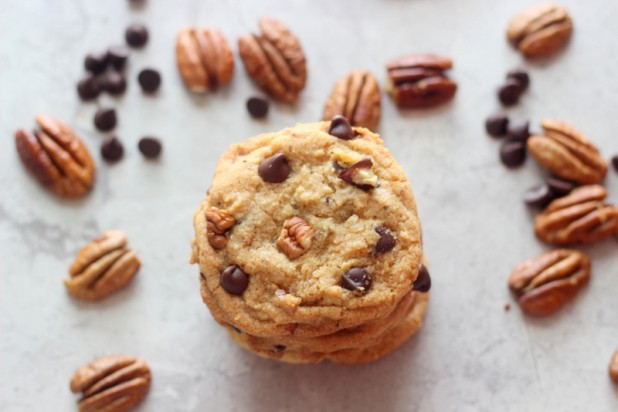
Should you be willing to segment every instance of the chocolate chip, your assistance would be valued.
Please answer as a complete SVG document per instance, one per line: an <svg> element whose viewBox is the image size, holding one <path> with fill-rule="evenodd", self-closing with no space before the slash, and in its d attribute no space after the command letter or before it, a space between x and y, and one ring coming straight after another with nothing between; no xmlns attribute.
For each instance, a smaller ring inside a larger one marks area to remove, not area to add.
<svg viewBox="0 0 618 412"><path fill-rule="evenodd" d="M373 161L369 158L365 158L349 166L338 171L338 177L347 183L366 191L375 188L375 184L365 184L360 182L366 181L360 175L361 169L370 169L373 165Z"/></svg>
<svg viewBox="0 0 618 412"><path fill-rule="evenodd" d="M374 229L380 236L378 241L374 248L374 252L378 254L382 254L387 252L393 249L396 243L395 239L389 229L383 226L379 226Z"/></svg>
<svg viewBox="0 0 618 412"><path fill-rule="evenodd" d="M522 165L526 158L526 143L518 140L509 140L502 145L500 149L500 157L503 164L509 168L514 168Z"/></svg>
<svg viewBox="0 0 618 412"><path fill-rule="evenodd" d="M618 171L618 155L616 155L612 157L611 161L614 168L617 173Z"/></svg>
<svg viewBox="0 0 618 412"><path fill-rule="evenodd" d="M246 105L248 111L252 117L257 119L261 119L267 116L269 109L269 101L261 97L254 96L247 100Z"/></svg>
<svg viewBox="0 0 618 412"><path fill-rule="evenodd" d="M98 74L104 71L107 65L107 55L104 53L89 53L86 57L84 61L84 66L86 70L94 74Z"/></svg>
<svg viewBox="0 0 618 412"><path fill-rule="evenodd" d="M561 179L554 177L550 177L545 180L548 186L556 197L562 197L568 195L576 186L574 183Z"/></svg>
<svg viewBox="0 0 618 412"><path fill-rule="evenodd" d="M113 46L108 49L107 54L107 59L110 65L117 70L121 70L125 67L128 57L129 53L127 49L123 47L119 46Z"/></svg>
<svg viewBox="0 0 618 412"><path fill-rule="evenodd" d="M285 181L290 174L291 170L287 157L283 153L278 153L260 162L258 169L258 174L265 182L274 183L279 183Z"/></svg>
<svg viewBox="0 0 618 412"><path fill-rule="evenodd" d="M155 137L151 137L147 136L140 139L138 146L139 151L147 158L151 159L156 158L159 156L162 150L162 145L159 139Z"/></svg>
<svg viewBox="0 0 618 412"><path fill-rule="evenodd" d="M427 293L431 288L431 280L429 272L425 265L421 264L419 268L419 271L416 279L413 283L413 290L418 292Z"/></svg>
<svg viewBox="0 0 618 412"><path fill-rule="evenodd" d="M509 120L507 116L503 114L495 114L488 117L485 122L485 127L488 134L494 137L500 137L506 135Z"/></svg>
<svg viewBox="0 0 618 412"><path fill-rule="evenodd" d="M279 353L285 350L286 348L286 346L284 345L278 344L273 346L273 350L271 350L275 353Z"/></svg>
<svg viewBox="0 0 618 412"><path fill-rule="evenodd" d="M123 156L124 151L122 143L114 136L111 136L105 139L101 147L101 155L106 161L113 162L120 160Z"/></svg>
<svg viewBox="0 0 618 412"><path fill-rule="evenodd" d="M161 82L161 76L159 72L154 69L148 68L141 71L138 76L138 81L143 91L148 93L152 93L157 91L160 86Z"/></svg>
<svg viewBox="0 0 618 412"><path fill-rule="evenodd" d="M342 287L353 292L354 294L359 295L363 295L367 293L371 287L372 283L372 278L368 271L363 268L356 267L349 270L349 271L342 275L341 284Z"/></svg>
<svg viewBox="0 0 618 412"><path fill-rule="evenodd" d="M133 47L141 47L145 45L148 40L148 30L144 25L140 24L132 24L126 29L125 33L125 37L127 44Z"/></svg>
<svg viewBox="0 0 618 412"><path fill-rule="evenodd" d="M123 74L115 71L111 71L105 75L103 82L103 88L109 93L113 95L119 95L125 92L127 85L126 80Z"/></svg>
<svg viewBox="0 0 618 412"><path fill-rule="evenodd" d="M335 115L331 121L328 133L340 139L345 140L351 140L355 138L356 134L352 128L348 119L341 115Z"/></svg>
<svg viewBox="0 0 618 412"><path fill-rule="evenodd" d="M529 130L529 121L525 120L517 119L510 121L507 127L507 132L508 136L514 139L526 142L530 135Z"/></svg>
<svg viewBox="0 0 618 412"><path fill-rule="evenodd" d="M239 295L243 293L246 289L248 287L249 279L248 275L241 269L236 265L232 265L224 269L220 277L220 282L222 287L228 292L232 294Z"/></svg>
<svg viewBox="0 0 618 412"><path fill-rule="evenodd" d="M79 96L83 100L91 100L96 98L100 93L102 89L101 83L99 81L94 75L89 73L83 78L78 82L77 88Z"/></svg>
<svg viewBox="0 0 618 412"><path fill-rule="evenodd" d="M519 81L512 79L508 79L498 90L498 97L502 104L506 106L511 106L517 103L520 97L523 90Z"/></svg>
<svg viewBox="0 0 618 412"><path fill-rule="evenodd" d="M532 207L543 208L551 202L554 198L554 194L549 187L545 184L540 184L529 189L525 192L523 197L524 201L527 205Z"/></svg>
<svg viewBox="0 0 618 412"><path fill-rule="evenodd" d="M527 72L521 69L513 69L507 73L507 79L513 79L518 80L520 84L523 92L529 86L530 80L529 76Z"/></svg>
<svg viewBox="0 0 618 412"><path fill-rule="evenodd" d="M116 111L110 108L103 108L98 110L95 114L94 119L94 123L97 129L101 131L107 131L111 130L115 127L117 122Z"/></svg>

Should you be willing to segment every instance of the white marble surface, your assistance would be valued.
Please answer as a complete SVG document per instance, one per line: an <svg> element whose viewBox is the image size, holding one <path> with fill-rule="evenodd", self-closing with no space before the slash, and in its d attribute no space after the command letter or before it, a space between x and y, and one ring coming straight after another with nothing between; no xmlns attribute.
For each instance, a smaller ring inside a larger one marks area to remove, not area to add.
<svg viewBox="0 0 618 412"><path fill-rule="evenodd" d="M606 372L610 355L618 346L618 242L611 240L587 249L593 260L593 280L572 305L548 320L525 319L507 292L506 280L514 264L548 250L532 234L532 214L521 204L521 193L542 178L542 171L530 159L522 169L508 172L498 161L498 144L483 133L484 117L498 108L493 91L508 69L524 63L530 70L533 84L511 115L529 117L536 126L543 117L564 118L589 135L607 157L618 152L618 51L618 1L563 1L575 17L575 37L566 51L548 62L525 64L504 40L505 24L513 13L534 1L446 0L294 1L199 1L147 0L143 8L131 8L126 1L4 0L0 2L0 259L0 405L2 411L72 411L77 398L67 390L73 369L98 356L116 353L135 353L150 362L155 380L141 411L617 411L618 389L611 385ZM408 174L417 195L434 282L433 295L423 331L400 350L379 362L360 366L321 365L294 366L261 359L234 346L211 318L199 297L197 268L187 265L192 234L191 214L204 196L218 156L230 144L261 132L319 118L324 100L338 77L351 69L366 67L385 80L383 65L390 57L429 50L454 57L453 75L460 87L454 102L434 111L402 113L385 97L380 132ZM205 97L191 96L182 86L174 61L174 36L185 24L217 25L234 44L238 35L256 29L256 17L270 14L287 22L301 39L308 57L309 82L297 108L274 105L268 121L252 121L245 112L244 100L256 90L239 64L232 86ZM17 127L32 127L34 114L50 112L74 125L96 157L98 172L95 190L82 202L61 201L45 191L24 171L14 150L13 133ZM145 23L152 31L147 47L130 55L128 92L121 99L102 98L100 104L117 106L120 120L116 132L126 144L126 158L113 167L102 162L98 153L101 135L94 130L90 119L97 105L79 103L74 86L81 74L83 55L123 41L124 27L133 21ZM138 278L128 289L99 304L82 303L67 297L62 281L76 250L91 237L108 228L123 228L144 262ZM134 78L144 65L162 69L164 86L156 97L143 97ZM159 162L145 162L137 151L137 139L146 133L161 136L166 146ZM618 174L611 172L606 180L612 202L618 202ZM514 306L508 313L502 309L508 301Z"/></svg>

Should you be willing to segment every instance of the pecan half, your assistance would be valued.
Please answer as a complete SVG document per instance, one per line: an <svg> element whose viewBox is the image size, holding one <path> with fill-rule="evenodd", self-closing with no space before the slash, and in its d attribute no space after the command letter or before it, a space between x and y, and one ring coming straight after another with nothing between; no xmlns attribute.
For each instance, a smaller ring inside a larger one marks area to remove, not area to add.
<svg viewBox="0 0 618 412"><path fill-rule="evenodd" d="M583 253L579 251L566 249L558 249L521 263L513 271L508 282L510 290L517 296L521 308L526 314L534 316L548 316L556 312L567 303L573 300L579 290L589 282L591 266L589 258Z"/></svg>
<svg viewBox="0 0 618 412"><path fill-rule="evenodd" d="M356 70L348 74L338 81L333 90L324 107L322 119L326 121L330 120L337 115L341 115L348 119L353 126L358 126L365 127L372 130L376 130L380 118L381 110L381 98L379 85L377 80L373 74L364 70Z"/></svg>
<svg viewBox="0 0 618 412"><path fill-rule="evenodd" d="M135 252L127 248L127 239L124 233L118 230L111 230L94 239L80 250L69 269L70 278L65 280L65 284L70 294L77 298L94 301L102 299L126 286L136 275L141 263Z"/></svg>
<svg viewBox="0 0 618 412"><path fill-rule="evenodd" d="M569 195L555 200L549 204L545 210L535 218L535 232L539 239L549 243L560 245L592 243L609 237L618 230L618 208L607 204L603 201L607 195L606 189L599 185L588 185L574 189Z"/></svg>
<svg viewBox="0 0 618 412"><path fill-rule="evenodd" d="M546 120L541 123L546 136L532 136L528 139L527 146L533 157L546 168L558 177L584 184L600 183L607 173L608 166L596 147L590 142L588 138L566 123L555 120Z"/></svg>
<svg viewBox="0 0 618 412"><path fill-rule="evenodd" d="M95 166L88 150L82 141L68 125L50 116L40 115L35 118L40 128L31 133L23 129L16 130L15 139L17 151L24 165L39 181L42 185L48 188L58 195L65 198L78 198L84 196L91 188L94 182Z"/></svg>
<svg viewBox="0 0 618 412"><path fill-rule="evenodd" d="M386 65L389 77L388 90L400 108L431 108L445 103L453 98L457 89L457 84L451 80L444 74L445 70L452 68L452 59L434 54L419 54L408 56L393 60Z"/></svg>
<svg viewBox="0 0 618 412"><path fill-rule="evenodd" d="M230 230L235 225L236 221L228 212L213 207L206 211L207 225L207 236L209 244L216 250L220 250L224 248L227 243L227 239L226 232Z"/></svg>
<svg viewBox="0 0 618 412"><path fill-rule="evenodd" d="M314 230L307 221L299 217L294 217L285 221L282 231L277 241L277 245L280 250L287 255L289 259L293 260L299 257L306 252L311 246L313 236L315 232Z"/></svg>
<svg viewBox="0 0 618 412"><path fill-rule="evenodd" d="M240 56L249 75L261 88L275 98L287 102L295 102L298 98L300 92L305 86L307 74L305 56L299 41L283 23L271 18L261 18L258 23L262 34L256 35L245 35L240 37L238 41Z"/></svg>
<svg viewBox="0 0 618 412"><path fill-rule="evenodd" d="M573 27L572 21L567 11L563 6L555 4L539 4L531 7L514 16L507 28L507 38L525 57L532 58L545 57L555 52L565 45L572 33Z"/></svg>
<svg viewBox="0 0 618 412"><path fill-rule="evenodd" d="M100 358L76 370L70 382L71 391L75 393L82 392L82 397L78 403L80 412L122 412L127 411L137 406L147 394L151 380L151 374L150 369L146 362L134 356L128 355L114 355Z"/></svg>
<svg viewBox="0 0 618 412"><path fill-rule="evenodd" d="M373 161L369 158L365 158L345 168L343 168L335 162L334 165L338 172L338 177L344 181L366 191L375 188L378 184L378 177L372 172Z"/></svg>
<svg viewBox="0 0 618 412"><path fill-rule="evenodd" d="M618 349L614 354L610 362L609 367L609 375L612 380L616 383L618 383Z"/></svg>
<svg viewBox="0 0 618 412"><path fill-rule="evenodd" d="M234 58L230 47L226 39L218 29L210 27L203 28L187 27L179 32L176 42L176 57L179 70L185 84L191 91L201 93L216 89L219 85L225 85L231 81L234 71Z"/></svg>

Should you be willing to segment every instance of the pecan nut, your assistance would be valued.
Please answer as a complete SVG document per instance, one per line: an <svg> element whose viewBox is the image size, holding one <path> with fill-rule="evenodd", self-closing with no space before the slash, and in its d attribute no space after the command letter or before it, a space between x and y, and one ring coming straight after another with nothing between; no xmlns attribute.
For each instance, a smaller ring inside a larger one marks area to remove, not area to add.
<svg viewBox="0 0 618 412"><path fill-rule="evenodd" d="M92 187L94 182L95 166L91 156L83 142L68 125L50 116L40 115L35 118L39 128L31 133L23 129L16 130L15 138L17 151L24 165L39 181L43 185L59 196L67 198L78 198L84 196Z"/></svg>
<svg viewBox="0 0 618 412"><path fill-rule="evenodd" d="M365 158L349 166L344 168L335 162L334 165L338 173L338 177L344 181L365 191L372 189L378 186L378 177L372 172L373 161L369 158Z"/></svg>
<svg viewBox="0 0 618 412"><path fill-rule="evenodd" d="M535 218L535 231L538 238L546 242L559 245L580 244L592 243L612 236L618 229L618 208L603 202L607 195L606 189L599 185L589 185L577 188L568 195L553 201Z"/></svg>
<svg viewBox="0 0 618 412"><path fill-rule="evenodd" d="M73 393L82 392L82 397L78 403L80 412L96 412L107 411L122 412L127 411L137 406L147 394L151 380L151 373L148 364L143 360L131 355L115 355L99 358L76 370L70 382L70 388Z"/></svg>
<svg viewBox="0 0 618 412"><path fill-rule="evenodd" d="M216 250L220 250L224 248L227 243L227 238L226 233L235 225L236 221L228 212L213 207L206 211L207 225L207 238L210 245Z"/></svg>
<svg viewBox="0 0 618 412"><path fill-rule="evenodd" d="M571 36L573 29L573 24L570 15L563 6L555 4L540 4L525 10L513 17L508 26L507 31L507 38L525 57L532 58L545 57L555 52L564 46Z"/></svg>
<svg viewBox="0 0 618 412"><path fill-rule="evenodd" d="M583 184L599 183L603 180L607 172L608 166L596 147L590 142L588 138L564 122L553 120L542 121L545 136L532 136L528 139L527 147L534 158L556 176Z"/></svg>
<svg viewBox="0 0 618 412"><path fill-rule="evenodd" d="M444 71L453 67L452 59L434 54L420 54L408 56L393 60L386 65L389 77L388 90L400 108L431 108L450 101L455 95L458 85L445 75Z"/></svg>
<svg viewBox="0 0 618 412"><path fill-rule="evenodd" d="M124 287L134 278L141 264L139 259L134 251L127 248L127 239L124 233L118 230L110 230L97 237L79 251L74 261L69 268L70 278L65 280L65 284L70 294L77 298L94 301L101 300Z"/></svg>
<svg viewBox="0 0 618 412"><path fill-rule="evenodd" d="M618 383L618 349L614 354L610 362L609 367L609 375L612 380L616 383Z"/></svg>
<svg viewBox="0 0 618 412"><path fill-rule="evenodd" d="M263 90L275 98L283 101L292 103L297 100L300 92L305 87L307 75L305 56L298 38L282 23L272 18L261 18L258 23L262 34L256 35L245 35L240 37L238 41L240 56L249 75Z"/></svg>
<svg viewBox="0 0 618 412"><path fill-rule="evenodd" d="M358 126L365 127L371 130L376 130L381 114L381 98L379 85L377 80L373 74L364 70L356 70L348 74L338 81L333 90L324 107L322 119L326 121L332 119L337 115L341 115L348 119L353 126Z"/></svg>
<svg viewBox="0 0 618 412"><path fill-rule="evenodd" d="M218 29L210 27L203 28L187 27L180 31L176 41L176 57L179 70L185 84L191 92L203 93L217 88L230 82L234 72L234 58L230 47L226 39Z"/></svg>
<svg viewBox="0 0 618 412"><path fill-rule="evenodd" d="M294 217L285 221L282 231L277 241L278 248L292 260L296 259L308 251L312 243L312 238L315 232L314 230L307 221L299 217Z"/></svg>
<svg viewBox="0 0 618 412"><path fill-rule="evenodd" d="M578 291L589 282L591 274L591 266L590 259L583 253L579 251L566 249L558 249L521 263L513 271L508 282L510 290L518 297L519 305L524 313L534 316L548 316L556 312L566 304L574 299Z"/></svg>

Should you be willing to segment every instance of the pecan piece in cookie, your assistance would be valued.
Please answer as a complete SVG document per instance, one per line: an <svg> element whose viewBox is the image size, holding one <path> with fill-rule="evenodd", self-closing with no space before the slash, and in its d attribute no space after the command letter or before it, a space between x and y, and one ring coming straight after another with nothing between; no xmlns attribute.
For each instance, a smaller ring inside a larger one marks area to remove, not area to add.
<svg viewBox="0 0 618 412"><path fill-rule="evenodd" d="M207 236L209 244L216 250L220 250L224 248L227 243L227 238L226 233L235 225L236 221L228 212L212 207L206 212L207 224Z"/></svg>
<svg viewBox="0 0 618 412"><path fill-rule="evenodd" d="M50 116L40 115L35 118L40 128L31 133L23 129L16 131L15 140L18 153L24 165L39 181L43 185L59 196L67 198L78 198L84 196L91 188L94 182L95 166L88 150L82 141L68 125Z"/></svg>
<svg viewBox="0 0 618 412"><path fill-rule="evenodd" d="M287 102L295 102L298 98L300 92L305 86L307 75L305 55L298 39L283 23L271 18L261 18L258 23L262 34L256 35L245 35L240 37L238 42L240 56L249 75L261 88L275 98Z"/></svg>
<svg viewBox="0 0 618 412"><path fill-rule="evenodd" d="M541 4L533 6L521 12L514 17L509 24L507 30L507 38L525 57L532 58L545 57L555 52L564 46L571 36L573 29L573 24L568 12L562 5L551 4Z"/></svg>
<svg viewBox="0 0 618 412"><path fill-rule="evenodd" d="M431 108L450 101L454 96L458 86L444 74L445 70L452 68L452 60L446 57L432 54L420 54L399 58L391 61L386 66L389 78L388 90L400 108Z"/></svg>
<svg viewBox="0 0 618 412"><path fill-rule="evenodd" d="M136 407L147 394L151 380L151 374L150 369L146 362L136 357L129 355L114 355L100 358L91 362L75 371L70 383L71 391L75 393L82 392L82 397L78 404L80 412L100 412L104 411L123 412L128 411Z"/></svg>
<svg viewBox="0 0 618 412"><path fill-rule="evenodd" d="M192 92L205 92L216 89L219 85L225 85L231 81L234 71L234 58L228 42L219 30L211 27L201 28L188 27L182 30L177 37L176 46L176 57L179 70L185 84Z"/></svg>
<svg viewBox="0 0 618 412"><path fill-rule="evenodd" d="M331 119L337 115L341 115L347 118L353 126L358 126L365 127L371 130L376 130L380 118L381 110L381 98L379 85L377 80L373 74L364 70L355 70L342 78L335 86L324 107L322 119L326 121Z"/></svg>
<svg viewBox="0 0 618 412"><path fill-rule="evenodd" d="M583 184L599 183L603 180L607 172L608 166L596 147L590 142L588 138L564 122L553 120L545 120L542 124L545 134L544 136L531 136L527 142L528 149L534 158L552 173L561 178Z"/></svg>
<svg viewBox="0 0 618 412"><path fill-rule="evenodd" d="M378 177L372 172L373 161L369 158L365 158L345 168L341 168L337 163L334 163L335 167L338 167L338 177L344 181L365 191L375 188L378 184Z"/></svg>
<svg viewBox="0 0 618 412"><path fill-rule="evenodd" d="M314 229L310 226L308 222L299 217L294 217L285 221L282 231L277 241L277 246L289 259L293 260L299 257L307 251L311 246L313 234L315 233Z"/></svg>
<svg viewBox="0 0 618 412"><path fill-rule="evenodd" d="M590 269L591 265L588 257L583 253L575 250L559 249L544 254L536 258L521 263L513 270L508 283L511 290L518 298L521 309L527 314L534 316L548 316L556 312L567 303L573 300L580 289L587 284L591 276Z"/></svg>
<svg viewBox="0 0 618 412"><path fill-rule="evenodd" d="M97 237L79 251L69 270L70 278L65 280L66 288L72 296L82 299L94 301L103 299L126 286L135 276L141 264L139 259L134 251L127 248L127 237L121 230L110 230Z"/></svg>
<svg viewBox="0 0 618 412"><path fill-rule="evenodd" d="M606 189L599 185L589 185L574 189L569 195L555 200L549 204L545 210L535 218L535 231L538 238L546 242L559 245L580 244L592 243L609 237L618 230L618 207L603 202L607 195Z"/></svg>

